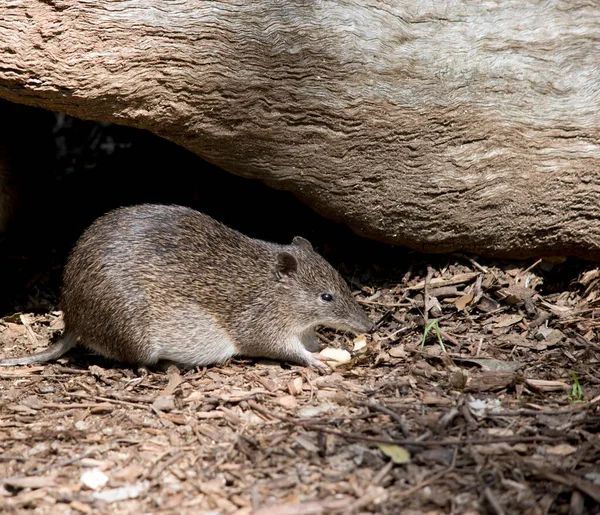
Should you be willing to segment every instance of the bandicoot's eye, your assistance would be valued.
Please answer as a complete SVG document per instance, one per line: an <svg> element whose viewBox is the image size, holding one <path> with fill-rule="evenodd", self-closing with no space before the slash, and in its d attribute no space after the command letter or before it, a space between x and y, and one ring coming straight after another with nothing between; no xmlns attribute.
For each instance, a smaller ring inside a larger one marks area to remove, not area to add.
<svg viewBox="0 0 600 515"><path fill-rule="evenodd" d="M332 302L333 300L333 296L329 293L323 293L320 295L320 299L324 302Z"/></svg>

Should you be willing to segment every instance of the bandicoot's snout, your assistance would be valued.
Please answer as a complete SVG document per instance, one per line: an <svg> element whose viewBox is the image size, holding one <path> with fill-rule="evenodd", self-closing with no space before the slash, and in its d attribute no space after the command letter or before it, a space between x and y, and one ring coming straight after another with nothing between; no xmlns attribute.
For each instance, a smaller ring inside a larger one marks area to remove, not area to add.
<svg viewBox="0 0 600 515"><path fill-rule="evenodd" d="M361 332L362 333L366 333L370 334L374 332L377 328L376 324L369 320L369 322L365 323Z"/></svg>
<svg viewBox="0 0 600 515"><path fill-rule="evenodd" d="M369 333L373 333L377 328L376 324L371 321L364 312L360 312L360 313L353 321L351 329L353 333L354 332L358 334Z"/></svg>

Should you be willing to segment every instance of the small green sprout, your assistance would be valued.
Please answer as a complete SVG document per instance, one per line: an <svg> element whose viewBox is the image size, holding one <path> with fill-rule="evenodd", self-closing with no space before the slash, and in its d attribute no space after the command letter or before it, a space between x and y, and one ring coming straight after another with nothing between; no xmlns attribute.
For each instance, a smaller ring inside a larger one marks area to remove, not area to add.
<svg viewBox="0 0 600 515"><path fill-rule="evenodd" d="M583 402L583 390L579 382L577 375L573 372L569 373L573 379L573 383L571 395L569 397L572 402Z"/></svg>
<svg viewBox="0 0 600 515"><path fill-rule="evenodd" d="M423 348L427 337L431 329L435 328L438 340L441 348L444 353L447 353L440 333L439 324L437 320L431 320L425 327L423 337L420 345L421 349Z"/></svg>

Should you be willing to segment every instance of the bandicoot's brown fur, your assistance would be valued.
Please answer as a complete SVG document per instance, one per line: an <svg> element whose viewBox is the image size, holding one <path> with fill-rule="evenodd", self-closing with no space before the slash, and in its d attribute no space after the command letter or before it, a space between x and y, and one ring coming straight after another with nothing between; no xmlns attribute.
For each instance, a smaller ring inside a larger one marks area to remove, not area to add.
<svg viewBox="0 0 600 515"><path fill-rule="evenodd" d="M334 268L315 252L308 241L296 237L291 245L279 245L249 238L194 210L182 206L140 205L117 209L98 219L87 229L72 250L65 269L61 301L65 325L64 338L40 354L0 361L0 365L27 364L55 359L77 344L82 344L104 356L128 363L153 364L163 359L189 367L223 362L235 355L275 358L320 367L324 365L308 351L317 348L314 327L320 325L359 333L371 331L374 326L354 299L348 286Z"/></svg>

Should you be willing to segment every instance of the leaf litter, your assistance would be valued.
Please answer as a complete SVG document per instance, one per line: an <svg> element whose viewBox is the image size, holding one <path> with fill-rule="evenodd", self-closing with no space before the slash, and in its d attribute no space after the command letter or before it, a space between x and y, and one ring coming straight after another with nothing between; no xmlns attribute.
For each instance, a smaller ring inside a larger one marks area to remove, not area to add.
<svg viewBox="0 0 600 515"><path fill-rule="evenodd" d="M78 349L54 363L0 369L0 510L9 513L205 513L209 514L462 513L598 513L600 498L600 272L591 264L536 265L499 262L474 263L472 259L412 255L406 263L385 269L369 266L341 263L358 299L379 328L372 336L353 338L327 330L321 333L325 354L336 358L330 373L264 360L237 359L225 365L193 370L138 370L115 364ZM39 307L34 296L0 320L0 341L4 357L40 350L61 335L62 319L45 293Z"/></svg>

